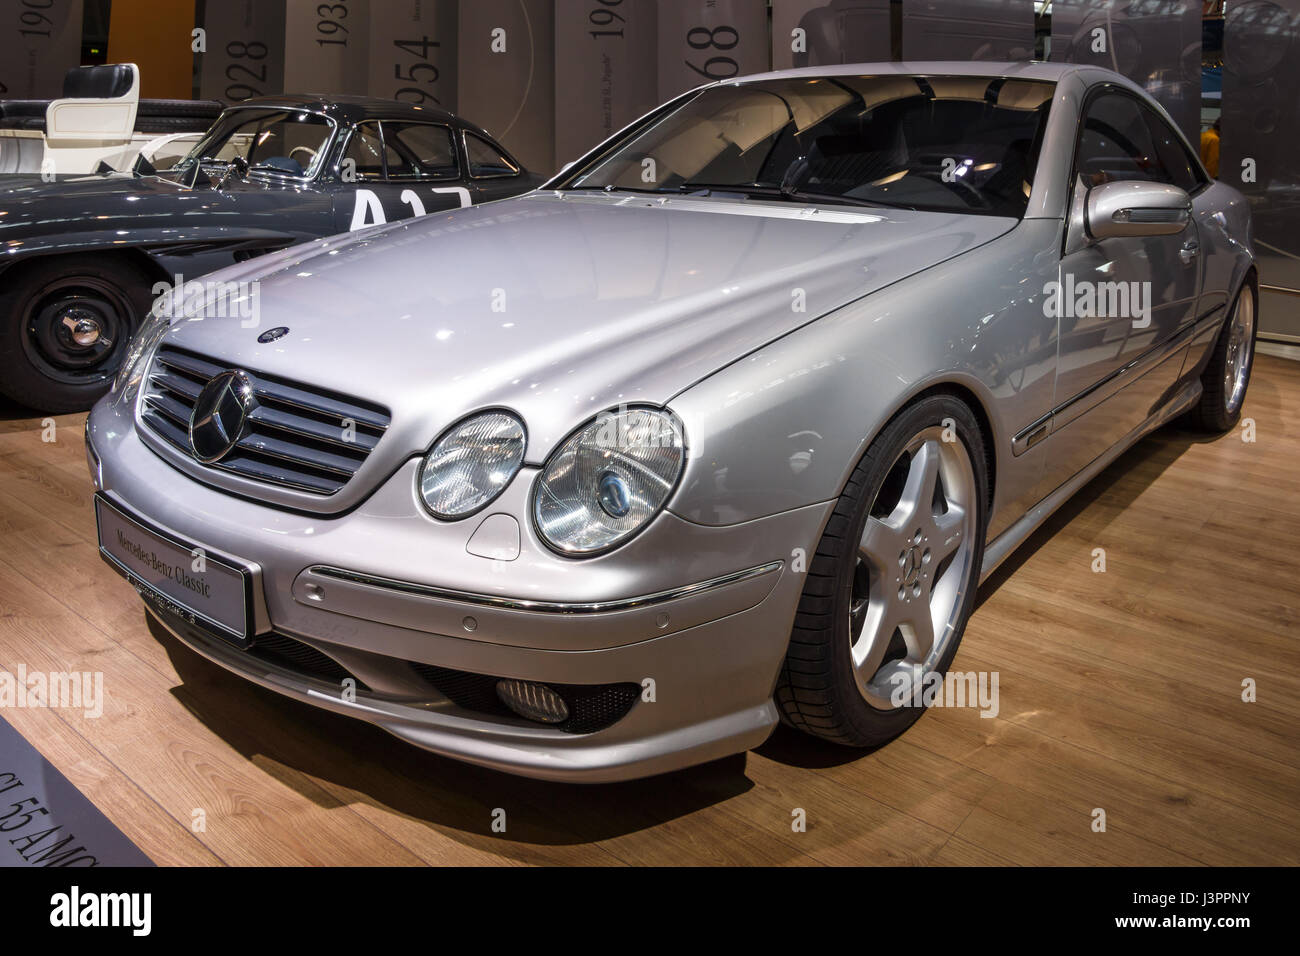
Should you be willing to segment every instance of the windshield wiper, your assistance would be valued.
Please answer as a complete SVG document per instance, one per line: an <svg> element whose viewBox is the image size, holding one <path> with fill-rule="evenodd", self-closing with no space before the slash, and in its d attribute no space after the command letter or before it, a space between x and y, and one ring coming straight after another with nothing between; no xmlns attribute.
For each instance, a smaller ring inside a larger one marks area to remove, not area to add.
<svg viewBox="0 0 1300 956"><path fill-rule="evenodd" d="M661 191L670 191L682 193L699 192L727 192L800 202L813 202L861 206L893 206L897 208L913 208L896 204L883 203L837 194L805 190L786 185L780 186L769 186L761 184L742 184L730 185L687 182L674 187L661 187Z"/></svg>
<svg viewBox="0 0 1300 956"><path fill-rule="evenodd" d="M658 189L623 186L616 186L612 184L606 185L579 185L558 188L558 191L564 192L571 191L599 191L608 193L625 192L652 194L662 191Z"/></svg>
<svg viewBox="0 0 1300 956"><path fill-rule="evenodd" d="M836 194L811 191L785 186L771 186L757 183L747 184L700 183L687 181L673 186L663 186L652 188L606 185L583 185L567 187L559 191L583 191L624 192L658 194L668 193L686 195L697 194L727 193L796 202L809 202L870 207L900 208L915 211L913 207L901 204L868 200Z"/></svg>
<svg viewBox="0 0 1300 956"><path fill-rule="evenodd" d="M858 206L884 208L898 208L916 211L914 207L896 203L864 199L837 194L824 193L792 188L782 189L783 195L794 200L816 202L824 202Z"/></svg>
<svg viewBox="0 0 1300 956"><path fill-rule="evenodd" d="M724 184L689 182L684 182L675 186L659 187L658 192L673 192L685 194L700 192L710 193L714 192L731 193L779 198L783 198L781 188L757 183L745 184Z"/></svg>

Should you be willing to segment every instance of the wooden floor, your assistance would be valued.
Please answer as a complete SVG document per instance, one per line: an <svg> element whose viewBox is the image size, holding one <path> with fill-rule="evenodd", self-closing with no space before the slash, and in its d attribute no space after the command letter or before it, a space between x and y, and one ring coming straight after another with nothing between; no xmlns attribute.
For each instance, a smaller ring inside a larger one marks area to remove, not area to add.
<svg viewBox="0 0 1300 956"><path fill-rule="evenodd" d="M43 443L41 421L12 406L0 408L0 669L103 671L109 701L99 720L69 710L7 709L2 714L159 864L881 864L1300 864L1300 363L1260 355L1244 413L1256 422L1257 442L1232 434L1210 441L1168 429L1143 442L1092 483L986 585L954 667L1000 673L1001 714L990 720L969 709L932 710L901 739L868 755L831 748L782 728L758 751L649 781L598 787L565 786L511 778L420 752L367 725L292 702L225 673L149 627L136 595L97 558L79 415L59 417L55 443ZM1242 681L1256 681L1258 702L1242 702ZM493 810L506 811L506 834L492 832ZM1106 833L1092 832L1093 809L1106 811ZM806 810L807 832L791 830L795 808ZM1106 550L1106 573L1090 569L1098 546ZM193 832L194 811L204 811L204 832Z"/></svg>

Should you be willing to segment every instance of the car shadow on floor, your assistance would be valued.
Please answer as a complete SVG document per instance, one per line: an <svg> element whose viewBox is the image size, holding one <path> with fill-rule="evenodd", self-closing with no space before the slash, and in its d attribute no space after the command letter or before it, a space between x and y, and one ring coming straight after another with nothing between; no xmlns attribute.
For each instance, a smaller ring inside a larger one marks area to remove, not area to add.
<svg viewBox="0 0 1300 956"><path fill-rule="evenodd" d="M1193 445L1217 440L1223 436L1209 436L1170 425L1143 439L1125 452L1069 499L1037 528L1024 543L1011 554L980 587L976 605L976 611L996 593L999 588L1045 544L1105 495L1122 510L1127 508ZM1140 480L1124 481L1136 475L1144 475Z"/></svg>
<svg viewBox="0 0 1300 956"><path fill-rule="evenodd" d="M324 807L365 804L412 818L471 847L530 860L538 856L515 844L543 847L592 843L651 828L737 796L754 786L745 773L745 754L645 780L605 784L564 784L518 777L439 756L406 743L365 722L316 708L274 693L229 672L183 645L151 617L147 617L150 631L166 651L182 682L171 691L189 712L257 768ZM493 810L505 809L509 828L504 835L492 832ZM602 863L598 853L589 862Z"/></svg>
<svg viewBox="0 0 1300 956"><path fill-rule="evenodd" d="M608 784L563 784L518 777L466 764L418 749L369 724L291 700L234 675L184 646L151 617L149 629L164 647L182 682L171 693L199 720L256 767L322 807L369 805L416 820L441 835L482 851L529 861L548 858L540 848L589 844L649 829L722 803L751 790L746 753L645 780ZM1130 449L1062 507L981 588L979 602L983 603L1036 551L1103 494L1126 507L1201 436L1168 427ZM848 748L811 738L782 724L755 753L790 768L821 769L869 758L872 752ZM493 810L505 809L509 828L505 835L492 832ZM594 847L592 862L613 862ZM436 863L436 849L425 848L424 858ZM1142 480L1122 482L1123 476L1141 474Z"/></svg>
<svg viewBox="0 0 1300 956"><path fill-rule="evenodd" d="M27 425L38 425L42 416L40 412L25 406L5 396L0 395L0 423L21 423L26 422Z"/></svg>

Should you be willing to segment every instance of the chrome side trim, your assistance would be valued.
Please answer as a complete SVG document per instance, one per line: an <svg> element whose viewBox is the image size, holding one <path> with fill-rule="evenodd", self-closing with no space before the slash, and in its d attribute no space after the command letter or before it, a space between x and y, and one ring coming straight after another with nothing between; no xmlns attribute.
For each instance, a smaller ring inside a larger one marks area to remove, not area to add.
<svg viewBox="0 0 1300 956"><path fill-rule="evenodd" d="M1038 419L1025 428L1012 439L1012 451L1014 456L1019 456L1043 439L1049 434L1055 409Z"/></svg>
<svg viewBox="0 0 1300 956"><path fill-rule="evenodd" d="M769 574L782 568L785 562L777 560L759 566L676 588L639 596L603 602L552 602L506 597L442 588L319 565L307 568L306 572L378 588L434 598L506 609L555 614L595 614L629 610L694 596L728 585Z"/></svg>
<svg viewBox="0 0 1300 956"><path fill-rule="evenodd" d="M1152 368L1158 365L1214 321L1221 321L1224 305L1217 305L1166 339L1150 348L1124 366L1115 370L1066 401L1058 405L1014 436L1012 440L1012 454L1018 456L1040 441L1071 423L1078 415L1071 416L1071 410L1079 407L1080 403L1104 389L1105 397L1078 414L1085 414L1128 385L1127 381L1119 385L1121 379L1139 370L1144 374L1148 366Z"/></svg>
<svg viewBox="0 0 1300 956"><path fill-rule="evenodd" d="M1300 290L1279 286L1265 284L1261 284L1259 288L1261 292L1265 291L1296 296L1300 296Z"/></svg>

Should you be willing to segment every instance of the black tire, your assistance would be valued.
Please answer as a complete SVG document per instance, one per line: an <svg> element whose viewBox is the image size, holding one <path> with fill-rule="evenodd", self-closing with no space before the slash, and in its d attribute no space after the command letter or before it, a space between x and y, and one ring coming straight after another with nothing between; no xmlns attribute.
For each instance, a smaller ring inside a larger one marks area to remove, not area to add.
<svg viewBox="0 0 1300 956"><path fill-rule="evenodd" d="M871 508L896 462L914 436L950 419L969 456L975 481L974 497L977 505L973 559L952 638L934 669L945 674L957 650L975 602L988 510L988 459L979 425L967 404L949 394L931 394L908 406L884 427L858 463L839 498L809 566L788 651L777 684L775 698L785 721L798 729L833 742L854 747L875 747L899 735L918 719L924 708L908 705L889 711L870 705L858 689L851 664L849 608L856 569L857 547Z"/></svg>
<svg viewBox="0 0 1300 956"><path fill-rule="evenodd" d="M63 413L86 410L108 390L125 354L128 339L152 305L152 279L145 271L122 257L99 254L46 257L17 265L0 276L0 392L20 403L42 412ZM103 333L95 345L84 349L65 340L66 334L59 329L63 315L88 316Z"/></svg>
<svg viewBox="0 0 1300 956"><path fill-rule="evenodd" d="M1222 433L1235 428L1239 421L1253 365L1258 324L1258 292L1256 275L1252 272L1243 283L1223 323L1209 360L1201 378L1203 389L1201 397L1187 417L1187 421L1193 428L1210 433ZM1233 324L1239 309L1247 306L1251 308L1251 323L1247 343L1245 382L1234 404L1229 403L1225 374L1232 337Z"/></svg>

